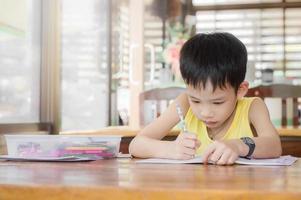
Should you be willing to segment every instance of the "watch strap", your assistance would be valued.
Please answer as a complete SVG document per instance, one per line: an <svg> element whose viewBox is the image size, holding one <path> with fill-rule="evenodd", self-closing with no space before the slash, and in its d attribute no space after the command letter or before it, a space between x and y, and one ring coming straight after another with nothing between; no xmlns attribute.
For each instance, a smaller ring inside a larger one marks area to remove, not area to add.
<svg viewBox="0 0 301 200"><path fill-rule="evenodd" d="M240 138L244 144L246 144L249 148L249 150L246 156L243 157L250 159L255 149L255 143L253 139L249 137L243 137L241 138Z"/></svg>

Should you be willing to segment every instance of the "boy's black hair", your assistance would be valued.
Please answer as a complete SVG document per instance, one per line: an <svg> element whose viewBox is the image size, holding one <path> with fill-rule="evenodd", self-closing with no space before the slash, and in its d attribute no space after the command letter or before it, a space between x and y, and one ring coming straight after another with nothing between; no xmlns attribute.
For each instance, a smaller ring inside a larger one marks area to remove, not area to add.
<svg viewBox="0 0 301 200"><path fill-rule="evenodd" d="M195 88L201 87L205 87L208 80L213 84L214 91L217 87L224 88L228 82L234 89L236 93L239 86L244 80L246 72L247 56L247 51L245 45L233 35L229 33L221 32L220 33L198 34L189 39L183 46L180 53L180 69L183 79L187 85L191 85Z"/></svg>

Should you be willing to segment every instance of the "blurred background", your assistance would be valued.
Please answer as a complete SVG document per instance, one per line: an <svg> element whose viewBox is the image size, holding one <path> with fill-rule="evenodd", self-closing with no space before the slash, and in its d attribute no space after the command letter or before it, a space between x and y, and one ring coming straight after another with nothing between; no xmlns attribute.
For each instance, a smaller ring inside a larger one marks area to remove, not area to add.
<svg viewBox="0 0 301 200"><path fill-rule="evenodd" d="M226 31L236 35L248 48L248 70L246 78L252 87L264 83L282 83L296 85L301 85L301 1L295 0L20 0L0 0L0 129L4 130L10 127L35 127L48 126L52 133L79 130L96 130L111 126L124 126L139 127L139 114L138 101L140 93L155 88L176 87L185 87L179 72L179 51L183 43L195 33L219 31Z"/></svg>

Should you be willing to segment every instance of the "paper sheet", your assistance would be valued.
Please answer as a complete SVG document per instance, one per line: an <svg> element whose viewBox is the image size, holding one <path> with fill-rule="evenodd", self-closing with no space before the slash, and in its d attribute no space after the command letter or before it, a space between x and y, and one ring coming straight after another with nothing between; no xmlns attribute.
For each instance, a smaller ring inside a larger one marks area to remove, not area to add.
<svg viewBox="0 0 301 200"><path fill-rule="evenodd" d="M287 166L291 165L298 160L298 158L288 155L286 156L282 156L278 158L272 159L250 159L240 158L235 162L236 164L247 165L253 165L272 166ZM151 163L156 164L154 163L161 164L188 164L199 163L203 163L201 155L194 158L187 160L183 160L163 159L155 159L157 158L144 159L136 161L136 163Z"/></svg>
<svg viewBox="0 0 301 200"><path fill-rule="evenodd" d="M70 156L52 157L30 157L18 156L4 155L0 155L0 160L6 161L4 160L13 161L34 161L53 162L68 162L87 161L93 161L103 159L102 157L92 155L76 156ZM131 155L129 154L125 154L119 153L117 156L117 158L131 158Z"/></svg>
<svg viewBox="0 0 301 200"><path fill-rule="evenodd" d="M53 162L69 162L86 161L91 161L100 159L102 158L96 157L82 157L72 156L54 157L26 157L16 156L4 155L0 155L0 160L18 161L36 161Z"/></svg>
<svg viewBox="0 0 301 200"><path fill-rule="evenodd" d="M261 165L278 166L289 166L291 165L299 159L296 157L291 156L289 155L285 155L287 156L282 156L278 158L270 159L250 159L252 160L242 158L238 159L235 163L239 164L250 165Z"/></svg>

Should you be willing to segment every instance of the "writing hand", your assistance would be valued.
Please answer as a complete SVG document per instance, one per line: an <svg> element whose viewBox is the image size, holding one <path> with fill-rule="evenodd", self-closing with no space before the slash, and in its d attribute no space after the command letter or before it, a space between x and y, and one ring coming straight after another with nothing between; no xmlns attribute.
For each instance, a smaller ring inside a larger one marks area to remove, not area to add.
<svg viewBox="0 0 301 200"><path fill-rule="evenodd" d="M205 164L211 162L209 163L220 165L232 165L236 161L239 156L238 151L239 153L237 146L230 140L226 141L215 141L211 144L208 147L205 151L202 156L203 157L203 161Z"/></svg>
<svg viewBox="0 0 301 200"><path fill-rule="evenodd" d="M200 146L201 144L196 135L192 133L186 132L181 132L175 141L173 141L173 146L171 154L173 155L173 159L190 159L195 157L196 151Z"/></svg>

